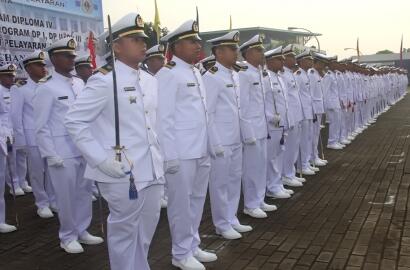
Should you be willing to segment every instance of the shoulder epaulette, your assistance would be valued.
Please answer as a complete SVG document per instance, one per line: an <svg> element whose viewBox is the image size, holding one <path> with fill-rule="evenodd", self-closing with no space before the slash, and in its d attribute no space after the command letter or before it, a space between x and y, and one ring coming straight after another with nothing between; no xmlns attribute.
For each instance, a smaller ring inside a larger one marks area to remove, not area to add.
<svg viewBox="0 0 410 270"><path fill-rule="evenodd" d="M310 69L310 73L313 74L314 72L313 68L311 71Z"/></svg>
<svg viewBox="0 0 410 270"><path fill-rule="evenodd" d="M219 69L215 66L211 67L208 71L212 74L215 74L218 70Z"/></svg>
<svg viewBox="0 0 410 270"><path fill-rule="evenodd" d="M18 87L20 87L28 83L27 82L26 80L19 80L14 84Z"/></svg>
<svg viewBox="0 0 410 270"><path fill-rule="evenodd" d="M111 63L107 63L107 64L97 69L97 72L99 72L103 74L104 75L108 74L111 70L112 71L113 68Z"/></svg>
<svg viewBox="0 0 410 270"><path fill-rule="evenodd" d="M52 75L48 75L50 76L43 77L43 78L39 80L39 83L44 83L51 79L52 77Z"/></svg>
<svg viewBox="0 0 410 270"><path fill-rule="evenodd" d="M300 75L301 73L301 71L299 70L295 72L295 74Z"/></svg>
<svg viewBox="0 0 410 270"><path fill-rule="evenodd" d="M177 64L173 61L171 61L169 62L164 66L170 69L174 68L176 65Z"/></svg>

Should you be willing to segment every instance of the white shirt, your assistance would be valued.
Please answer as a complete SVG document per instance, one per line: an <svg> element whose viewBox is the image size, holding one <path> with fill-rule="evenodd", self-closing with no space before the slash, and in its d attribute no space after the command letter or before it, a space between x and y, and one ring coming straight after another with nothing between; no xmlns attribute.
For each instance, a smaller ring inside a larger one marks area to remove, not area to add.
<svg viewBox="0 0 410 270"><path fill-rule="evenodd" d="M163 176L163 159L155 128L156 124L156 117L158 84L154 77L143 71L134 69L117 60L115 64L117 79L117 88L120 142L124 149L122 155L122 162L128 171L132 168L136 186L138 190L153 184ZM105 160L115 158L115 152L113 148L116 142L115 131L115 115L112 72L108 69L106 73L99 72L89 78L85 87L72 105L65 118L65 124L69 133L80 150L87 162L85 178L101 182L113 183L129 181L129 176L120 179L107 176L96 167Z"/></svg>

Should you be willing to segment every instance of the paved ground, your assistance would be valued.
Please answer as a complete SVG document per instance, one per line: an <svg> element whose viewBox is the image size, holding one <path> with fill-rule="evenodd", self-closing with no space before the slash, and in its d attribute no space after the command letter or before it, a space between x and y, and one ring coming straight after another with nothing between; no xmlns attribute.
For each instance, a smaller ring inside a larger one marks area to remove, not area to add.
<svg viewBox="0 0 410 270"><path fill-rule="evenodd" d="M378 121L355 140L352 145L341 151L326 151L325 154L330 163L318 176L308 178L308 183L302 188L296 190L296 194L289 200L275 201L280 209L264 220L254 220L240 215L241 222L254 226L254 231L245 235L242 240L226 241L214 235L210 214L209 203L207 203L200 231L205 249L216 251L219 258L217 262L206 265L208 269L220 270L227 269L265 270L278 269L384 269L410 269L410 215L407 211L410 180L410 95L389 111L380 117ZM109 269L106 245L86 248L86 253L79 255L68 255L59 249L57 235L57 219L43 220L36 217L32 196L26 196L16 200L20 219L20 227L18 232L7 235L0 235L0 270L52 270L59 269L94 270ZM175 269L170 265L170 240L165 210L163 211L151 250L150 259L153 270ZM100 233L97 205L95 202L95 215L91 232ZM13 222L13 202L8 195L8 221Z"/></svg>

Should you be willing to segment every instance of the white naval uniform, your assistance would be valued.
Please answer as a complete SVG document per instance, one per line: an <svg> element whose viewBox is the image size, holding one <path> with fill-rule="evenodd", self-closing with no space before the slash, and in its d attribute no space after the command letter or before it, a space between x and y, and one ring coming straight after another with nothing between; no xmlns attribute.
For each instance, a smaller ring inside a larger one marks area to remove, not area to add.
<svg viewBox="0 0 410 270"><path fill-rule="evenodd" d="M345 140L346 140L348 135L347 130L347 120L348 114L347 105L348 107L347 89L348 85L346 79L345 74L340 71L336 71L336 75L338 88L339 96L339 100L341 108L340 115L340 136L339 134L340 141Z"/></svg>
<svg viewBox="0 0 410 270"><path fill-rule="evenodd" d="M12 151L9 151L7 158L6 177L6 181L11 188L11 184L13 184L15 188L20 187L20 183L23 183L25 180L25 173L26 169L25 162L22 158L23 157L20 153L18 161L19 162L17 167L17 152L13 141L11 141L12 145ZM4 104L6 107L6 114L2 118L3 125L6 135L10 138L14 138L12 117L11 98L12 100L11 87L10 89L0 86L3 90L3 96Z"/></svg>
<svg viewBox="0 0 410 270"><path fill-rule="evenodd" d="M139 198L135 200L129 200L129 176L122 178L113 178L100 171L97 166L107 159L114 160L115 130L113 92L113 80L111 69L104 69L89 78L83 91L77 98L66 115L65 125L74 142L88 163L84 178L97 182L103 197L108 203L110 213L107 220L108 228L108 245L111 269L118 270L150 269L147 260L149 247L159 219L161 190L164 182L163 174L163 159L155 130L156 121L157 95L158 84L154 78L144 71L134 69L117 60L115 64L117 76L120 142L123 147L122 162L125 166L125 171L130 171L131 165Z"/></svg>
<svg viewBox="0 0 410 270"><path fill-rule="evenodd" d="M66 245L72 241L77 240L86 230L90 224L92 216L91 193L91 182L84 180L85 161L69 136L64 125L64 119L67 111L76 98L75 93L83 88L83 82L79 79L74 77L70 78L64 76L55 71L52 76L46 81L39 84L33 101L36 133L36 140L40 153L43 158L52 157L58 157L64 159L64 165L59 167L53 166L48 166L48 170L55 193L56 203L59 210L58 216L60 224L59 235L60 241Z"/></svg>
<svg viewBox="0 0 410 270"><path fill-rule="evenodd" d="M311 159L312 152L313 134L313 117L314 119L313 103L311 91L310 81L306 71L301 68L294 74L299 89L299 92L303 115L303 119L301 123L301 132L300 155L300 161L298 160L298 164L299 170L308 169L310 165L309 162Z"/></svg>
<svg viewBox="0 0 410 270"><path fill-rule="evenodd" d="M6 223L5 220L5 215L6 213L5 206L6 208L4 196L6 179L6 170L7 154L6 135L7 137L6 128L3 124L2 118L7 117L7 107L4 101L4 87L0 85L0 224Z"/></svg>
<svg viewBox="0 0 410 270"><path fill-rule="evenodd" d="M327 120L329 123L329 130L328 145L334 144L339 142L340 138L340 116L341 108L340 104L337 80L336 76L334 72L329 70L324 76L322 81L323 83L324 100L326 112Z"/></svg>
<svg viewBox="0 0 410 270"><path fill-rule="evenodd" d="M266 99L266 113L268 120L268 126L270 138L267 142L267 191L273 193L283 192L284 188L282 180L282 175L285 146L286 137L285 135L289 129L294 127L294 116L289 113L289 107L287 97L287 90L284 81L278 74L268 70L268 75L265 79ZM280 119L279 127L276 127L271 123L275 113L279 114L281 118ZM284 140L282 145L281 143L282 135Z"/></svg>
<svg viewBox="0 0 410 270"><path fill-rule="evenodd" d="M325 111L324 108L323 92L322 85L322 77L316 69L312 68L308 70L308 74L310 85L312 96L312 101L314 116L315 118L313 122L313 130L312 149L311 160L315 160L319 157L318 150L318 146L320 138L321 126L322 121L322 117ZM323 142L322 143L323 146Z"/></svg>
<svg viewBox="0 0 410 270"><path fill-rule="evenodd" d="M245 120L241 119L239 78L237 72L225 67L218 62L216 62L215 66L206 72L203 77L206 90L207 101L207 105L209 116L209 130L210 144L212 155L209 188L211 206L213 223L218 234L233 229L231 225L238 225L239 222L236 216L240 199L241 189L242 163L242 154L241 131L246 128ZM215 150L218 147L224 150L223 156L215 156Z"/></svg>
<svg viewBox="0 0 410 270"><path fill-rule="evenodd" d="M290 178L294 178L296 173L295 164L299 155L300 150L301 130L301 122L303 119L303 108L301 104L299 93L299 88L296 82L295 77L292 71L288 68L284 66L284 72L281 72L280 75L283 79L286 85L288 97L289 109L289 113L293 115L295 123L293 128L288 131L287 139L285 145L286 150L284 155L283 170L283 176Z"/></svg>
<svg viewBox="0 0 410 270"><path fill-rule="evenodd" d="M40 209L50 206L54 198L54 194L49 177L45 177L46 167L46 162L41 156L36 142L35 131L35 125L33 101L36 93L37 84L29 77L27 81L24 85L13 87L11 92L12 98L12 118L15 141L14 144L15 148L26 150L27 155L30 180L33 191L36 206Z"/></svg>
<svg viewBox="0 0 410 270"><path fill-rule="evenodd" d="M167 209L172 241L172 255L175 260L179 261L192 256L201 243L198 231L203 211L208 185L210 170L210 157L208 153L208 117L206 105L206 91L199 70L194 66L185 62L174 55L172 59L173 66L168 65L162 68L156 75L159 84L158 101L158 130L159 140L163 148L165 161L179 162L179 171L173 174L166 174L168 198L168 205Z"/></svg>
<svg viewBox="0 0 410 270"><path fill-rule="evenodd" d="M265 95L263 75L261 70L251 64L247 64L247 69L239 72L240 86L240 103L243 118L251 123L252 128L248 134L244 134L243 141L246 142L250 139L256 139L255 145L245 143L243 155L243 181L244 205L246 209L253 209L260 208L264 202L266 187L267 143L267 137L268 133L267 126L267 121L265 109Z"/></svg>

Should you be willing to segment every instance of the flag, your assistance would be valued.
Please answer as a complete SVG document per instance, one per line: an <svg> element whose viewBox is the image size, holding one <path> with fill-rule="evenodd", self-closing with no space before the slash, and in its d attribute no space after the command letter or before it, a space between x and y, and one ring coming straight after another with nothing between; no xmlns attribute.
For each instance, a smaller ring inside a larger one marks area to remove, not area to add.
<svg viewBox="0 0 410 270"><path fill-rule="evenodd" d="M199 30L199 15L198 6L196 6L196 20L198 27Z"/></svg>
<svg viewBox="0 0 410 270"><path fill-rule="evenodd" d="M156 34L157 40L157 44L159 44L161 32L160 25L161 24L160 22L159 13L157 5L157 1L155 0L155 12L154 23L153 27Z"/></svg>
<svg viewBox="0 0 410 270"><path fill-rule="evenodd" d="M400 53L400 67L403 67L403 33L401 37Z"/></svg>
<svg viewBox="0 0 410 270"><path fill-rule="evenodd" d="M360 63L360 55L359 42L359 38L357 38L357 47L356 45L357 55L358 63Z"/></svg>
<svg viewBox="0 0 410 270"><path fill-rule="evenodd" d="M94 70L96 67L96 57L95 42L94 35L92 31L90 31L89 34L88 38L87 47L89 49L91 60L92 66Z"/></svg>
<svg viewBox="0 0 410 270"><path fill-rule="evenodd" d="M170 62L173 56L173 55L169 48L169 43L167 43L165 50L165 56L167 64L169 62Z"/></svg>
<svg viewBox="0 0 410 270"><path fill-rule="evenodd" d="M229 30L232 30L232 17L230 14L230 23Z"/></svg>

